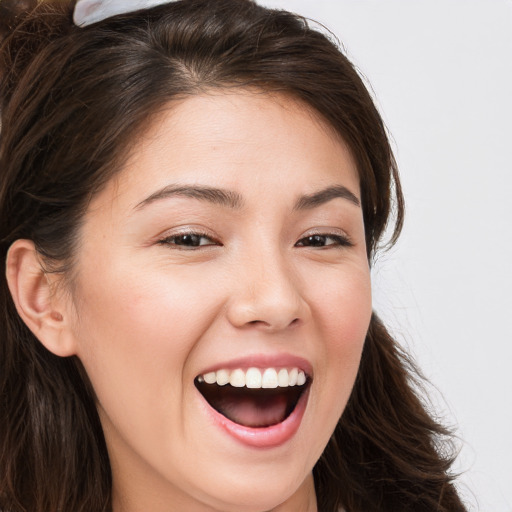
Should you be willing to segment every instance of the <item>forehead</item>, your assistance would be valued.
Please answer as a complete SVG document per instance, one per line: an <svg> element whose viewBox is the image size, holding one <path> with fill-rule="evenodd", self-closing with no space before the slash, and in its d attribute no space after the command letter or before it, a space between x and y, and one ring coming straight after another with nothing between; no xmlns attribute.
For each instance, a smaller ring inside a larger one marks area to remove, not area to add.
<svg viewBox="0 0 512 512"><path fill-rule="evenodd" d="M286 189L301 188L300 193L309 193L334 181L350 186L355 194L359 194L359 181L357 169L348 146L334 130L310 107L288 96L248 90L215 92L194 96L167 106L155 117L150 127L135 144L126 165L100 196L109 195L133 204L138 204L142 196L151 194L156 189L169 183L188 184L193 183L237 189L242 194L256 190L255 185L266 181L268 186L280 186Z"/></svg>

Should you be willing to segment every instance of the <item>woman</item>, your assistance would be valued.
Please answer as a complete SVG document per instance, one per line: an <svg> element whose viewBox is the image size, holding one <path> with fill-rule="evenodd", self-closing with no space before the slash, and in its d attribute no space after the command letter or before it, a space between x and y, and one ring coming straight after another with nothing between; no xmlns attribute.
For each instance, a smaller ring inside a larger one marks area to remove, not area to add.
<svg viewBox="0 0 512 512"><path fill-rule="evenodd" d="M134 12L141 4L107 10L101 2L45 3L14 18L1 48L2 102L0 241L7 274L2 280L0 509L4 511L333 511L464 511L451 480L444 430L428 414L414 390L416 372L371 309L369 267L395 204L394 242L402 225L403 205L398 176L382 122L357 73L332 42L290 13L267 10L247 0L182 0Z"/></svg>

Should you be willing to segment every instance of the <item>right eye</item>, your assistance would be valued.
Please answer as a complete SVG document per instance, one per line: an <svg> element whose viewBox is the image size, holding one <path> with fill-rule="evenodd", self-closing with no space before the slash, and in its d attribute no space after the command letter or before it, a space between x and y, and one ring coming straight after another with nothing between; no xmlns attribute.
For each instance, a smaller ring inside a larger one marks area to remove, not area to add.
<svg viewBox="0 0 512 512"><path fill-rule="evenodd" d="M169 236L159 240L159 244L186 250L187 249L194 249L207 246L220 245L220 244L209 236L203 233L188 232L186 233L181 233Z"/></svg>

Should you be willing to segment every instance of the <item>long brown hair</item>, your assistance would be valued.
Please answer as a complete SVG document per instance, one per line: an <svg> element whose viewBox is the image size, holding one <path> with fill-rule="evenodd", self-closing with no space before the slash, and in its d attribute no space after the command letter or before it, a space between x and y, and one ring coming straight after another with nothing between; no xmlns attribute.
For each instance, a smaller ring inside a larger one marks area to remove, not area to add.
<svg viewBox="0 0 512 512"><path fill-rule="evenodd" d="M398 238L403 220L403 201L397 170L382 121L357 72L331 39L310 27L304 18L282 11L265 9L248 0L182 0L134 14L118 16L81 29L72 24L72 1L36 3L32 9L9 13L0 26L6 34L0 48L0 104L2 119L0 138L0 259L4 266L9 245L19 237L33 240L49 272L72 271L77 232L89 200L123 165L130 148L160 109L171 101L214 88L249 87L291 95L313 107L348 143L359 169L368 256L371 262L393 213L392 243ZM111 512L111 474L107 451L90 383L78 358L56 358L41 345L17 315L4 275L0 277L0 506L1 512ZM314 471L319 511L334 512L343 506L348 512L465 511L452 483L446 431L430 415L414 390L418 373L374 313L370 325L354 390L336 429Z"/></svg>

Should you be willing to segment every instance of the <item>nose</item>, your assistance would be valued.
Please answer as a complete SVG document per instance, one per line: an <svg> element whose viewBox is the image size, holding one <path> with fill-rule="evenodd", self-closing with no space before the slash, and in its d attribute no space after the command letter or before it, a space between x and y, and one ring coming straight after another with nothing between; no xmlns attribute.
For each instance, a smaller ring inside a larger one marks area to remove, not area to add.
<svg viewBox="0 0 512 512"><path fill-rule="evenodd" d="M227 315L231 324L238 328L245 328L250 326L270 332L280 331L303 322L306 318L308 310L307 303L302 295L299 277L292 267L277 257L263 258L253 255L251 259L240 266L240 272L235 272L237 282L228 304Z"/></svg>

